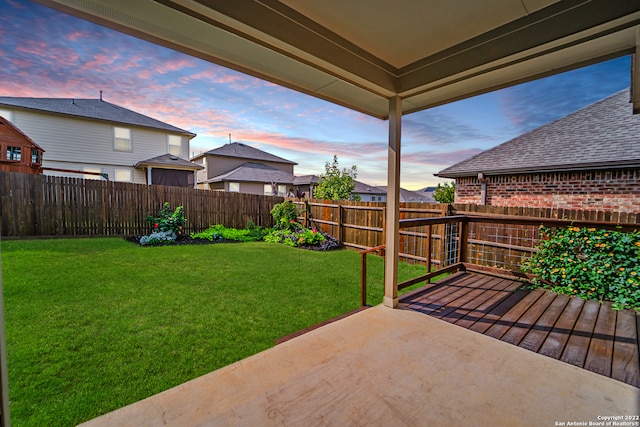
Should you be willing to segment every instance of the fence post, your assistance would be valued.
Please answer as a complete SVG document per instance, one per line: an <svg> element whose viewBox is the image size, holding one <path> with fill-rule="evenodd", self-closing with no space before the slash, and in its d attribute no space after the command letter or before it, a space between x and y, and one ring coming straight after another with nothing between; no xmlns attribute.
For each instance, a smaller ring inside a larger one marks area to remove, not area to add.
<svg viewBox="0 0 640 427"><path fill-rule="evenodd" d="M367 286L366 282L367 278L367 269L366 256L366 252L364 252L360 254L361 256L361 306L366 306L366 290Z"/></svg>
<svg viewBox="0 0 640 427"><path fill-rule="evenodd" d="M427 269L426 273L430 273L431 272L431 268L432 262L431 263L432 241L432 226L433 225L429 224L427 230L427 251L426 255L427 261ZM428 280L427 278L427 283L431 283L431 278L429 278Z"/></svg>

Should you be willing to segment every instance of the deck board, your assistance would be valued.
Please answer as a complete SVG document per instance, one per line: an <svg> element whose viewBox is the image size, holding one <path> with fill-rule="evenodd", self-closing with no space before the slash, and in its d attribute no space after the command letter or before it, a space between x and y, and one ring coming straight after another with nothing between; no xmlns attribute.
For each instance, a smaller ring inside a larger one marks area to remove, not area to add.
<svg viewBox="0 0 640 427"><path fill-rule="evenodd" d="M611 377L620 381L632 384L640 384L639 371L633 368L640 358L638 346L634 344L638 341L640 331L634 323L633 314L626 311L620 311L617 316L615 338L613 353L612 370ZM636 317L640 320L640 316Z"/></svg>
<svg viewBox="0 0 640 427"><path fill-rule="evenodd" d="M464 272L449 276L446 280L431 284L424 288L402 296L399 301L402 306L529 350L585 369L640 388L640 314L628 310L614 311L610 303L601 304L595 301L587 301L538 289L532 290L525 289L522 282L478 273Z"/></svg>

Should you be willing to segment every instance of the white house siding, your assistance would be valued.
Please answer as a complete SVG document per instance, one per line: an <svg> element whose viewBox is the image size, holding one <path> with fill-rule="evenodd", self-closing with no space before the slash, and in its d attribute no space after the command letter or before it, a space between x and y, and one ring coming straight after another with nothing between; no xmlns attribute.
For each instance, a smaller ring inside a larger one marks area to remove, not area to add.
<svg viewBox="0 0 640 427"><path fill-rule="evenodd" d="M145 183L146 179L143 171L134 170L133 167L137 162L168 153L168 141L167 132L115 123L110 123L94 120L20 110L16 109L13 113L15 125L35 141L45 150L43 166L82 170L85 167L100 167L113 179L116 168L132 168L134 182ZM118 151L114 150L114 127L130 128L132 152ZM183 159L188 156L189 140L187 136L181 135ZM53 175L61 175L61 173L47 172Z"/></svg>
<svg viewBox="0 0 640 427"><path fill-rule="evenodd" d="M113 166L101 164L52 161L43 160L42 164L43 168L50 168L65 169L75 171L84 171L86 168L91 171L95 170L108 175L110 181L115 181L115 172L116 168L121 169L126 169L132 172L132 183L146 184L146 173L144 170L126 166ZM96 179L105 179L98 176L93 177L85 176L81 173L76 173L44 170L43 173L46 175L77 178Z"/></svg>

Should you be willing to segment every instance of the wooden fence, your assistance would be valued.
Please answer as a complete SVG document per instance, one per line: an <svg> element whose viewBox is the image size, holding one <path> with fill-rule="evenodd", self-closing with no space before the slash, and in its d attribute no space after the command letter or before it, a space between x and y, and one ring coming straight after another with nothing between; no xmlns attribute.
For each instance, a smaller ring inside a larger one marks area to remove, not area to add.
<svg viewBox="0 0 640 427"><path fill-rule="evenodd" d="M274 205L285 199L278 197L219 192L186 188L125 183L0 172L0 235L7 237L34 236L119 236L147 234L150 230L146 217L154 214L168 201L172 207L184 206L188 232L202 230L213 224L222 224L228 227L243 228L250 221L265 227L274 225L270 212ZM367 202L309 200L295 203L300 207L300 218L307 226L319 228L340 239L346 247L361 250L379 246L385 243L386 202ZM640 224L640 214L556 209L522 208L430 203L400 203L400 220L458 215L498 215L633 224ZM407 228L400 231L400 248L403 260L421 262L432 259L435 264L446 263L447 254L455 250L457 232L454 224L439 224L429 228ZM504 248L505 254L495 253L498 258L508 257L508 252L521 241L533 238L528 230L514 231L509 224L471 224L469 237L475 245L486 244ZM427 258L428 249L435 251Z"/></svg>
<svg viewBox="0 0 640 427"><path fill-rule="evenodd" d="M258 225L269 227L274 224L270 211L274 205L285 199L278 197L220 192L187 188L126 183L1 172L0 177L0 235L5 237L32 236L120 236L148 234L151 226L146 220L147 215L155 215L166 201L171 207L184 206L187 232L203 230L214 224L222 224L228 227L244 228L250 220Z"/></svg>

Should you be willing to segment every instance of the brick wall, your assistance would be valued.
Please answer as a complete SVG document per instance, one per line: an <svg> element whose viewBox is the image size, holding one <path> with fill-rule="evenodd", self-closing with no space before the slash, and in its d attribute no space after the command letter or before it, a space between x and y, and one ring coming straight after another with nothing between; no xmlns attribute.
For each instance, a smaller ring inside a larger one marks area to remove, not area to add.
<svg viewBox="0 0 640 427"><path fill-rule="evenodd" d="M586 209L627 212L640 212L640 169L623 169L619 170L607 170L555 173L545 173L491 176L486 177L486 204L498 206L519 206L553 208ZM455 203L481 204L481 184L476 177L456 178L456 190Z"/></svg>

